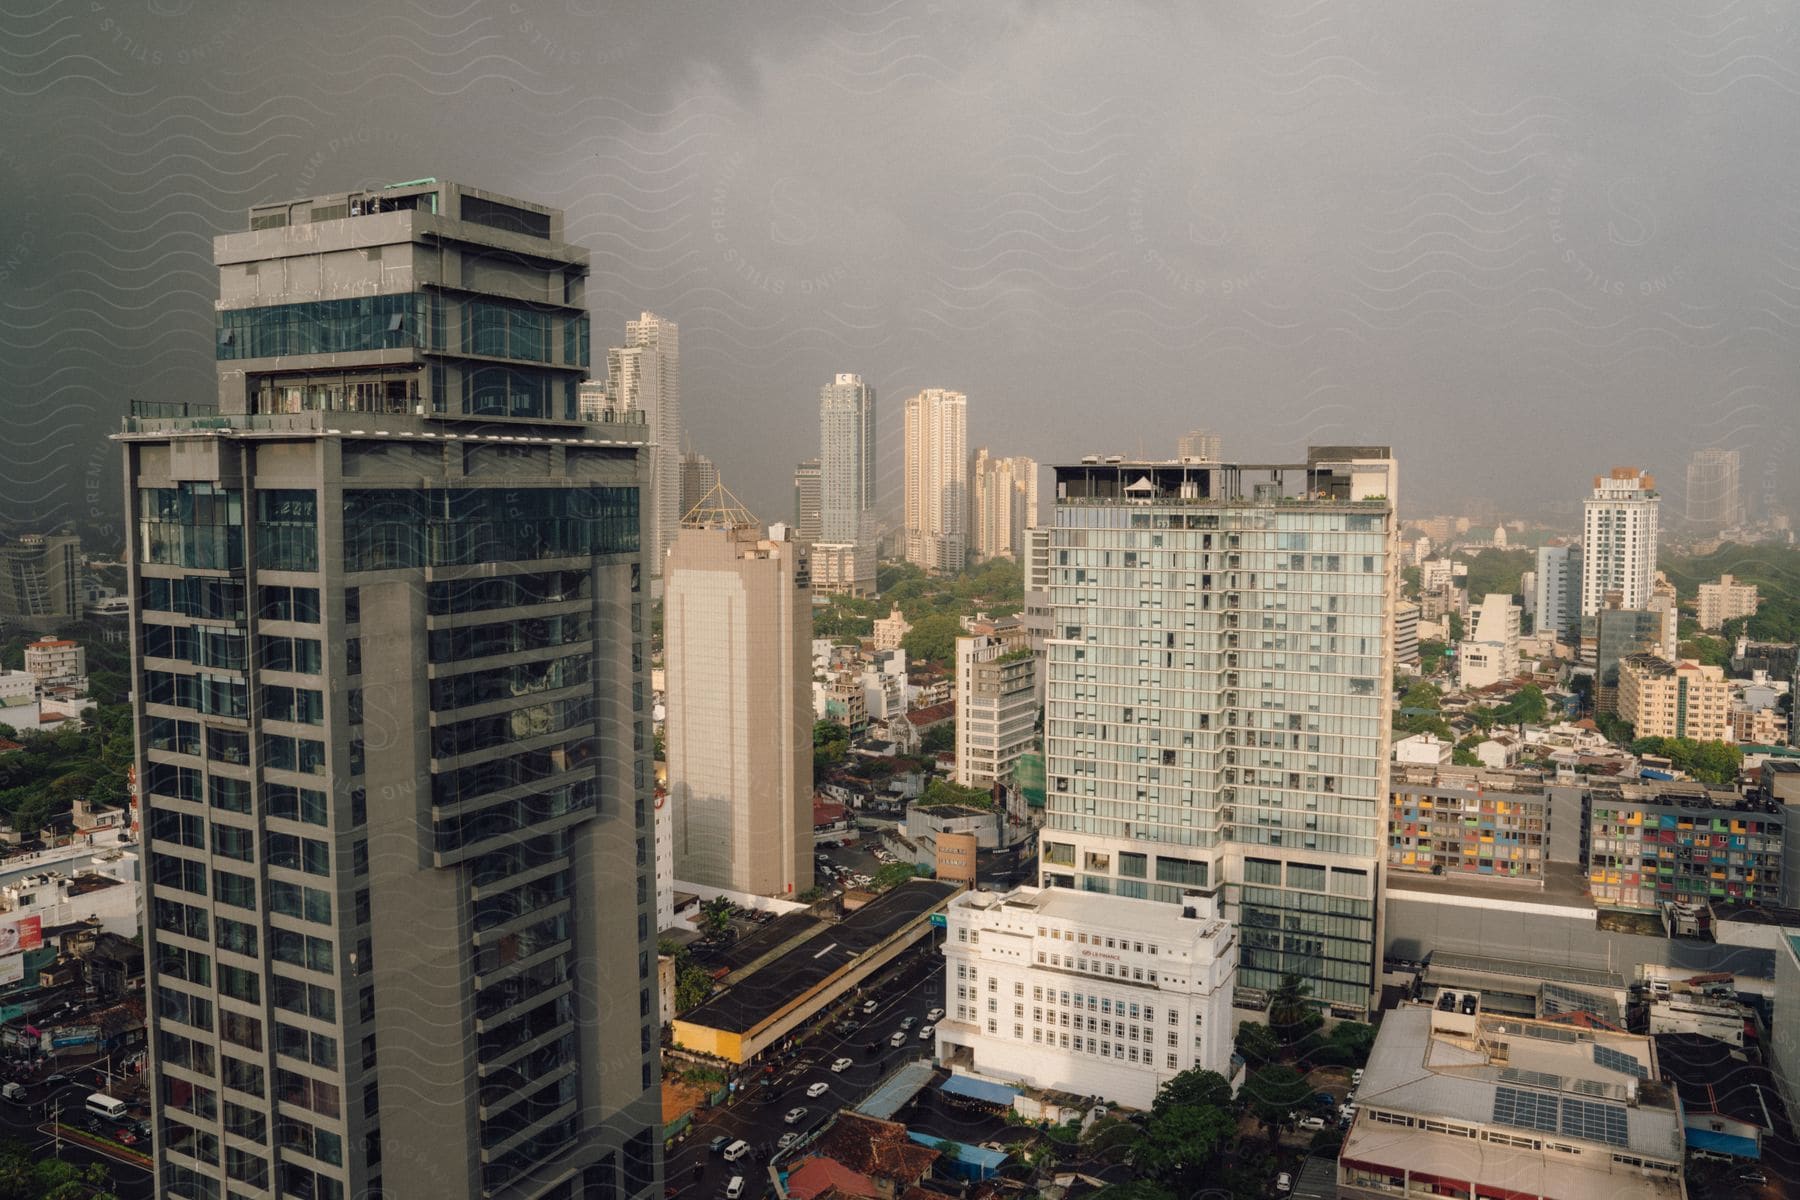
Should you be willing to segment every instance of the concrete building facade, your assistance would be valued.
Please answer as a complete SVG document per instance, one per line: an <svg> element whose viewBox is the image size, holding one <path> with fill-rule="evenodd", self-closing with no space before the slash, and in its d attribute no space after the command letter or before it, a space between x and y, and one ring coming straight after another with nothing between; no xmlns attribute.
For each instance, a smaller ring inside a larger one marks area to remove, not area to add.
<svg viewBox="0 0 1800 1200"><path fill-rule="evenodd" d="M1538 548L1532 601L1534 632L1554 634L1559 641L1574 643L1579 635L1580 600L1582 572L1582 552L1580 546L1544 546Z"/></svg>
<svg viewBox="0 0 1800 1200"><path fill-rule="evenodd" d="M1038 509L1038 464L1027 456L996 457L984 446L976 451L971 461L969 485L970 492L969 551L980 558L1002 557L1020 559L1025 552L1025 531L1037 525Z"/></svg>
<svg viewBox="0 0 1800 1200"><path fill-rule="evenodd" d="M812 568L813 589L818 592L868 598L876 595L878 566L876 546L872 543L820 543L812 545L810 553Z"/></svg>
<svg viewBox="0 0 1800 1200"><path fill-rule="evenodd" d="M1458 644L1457 669L1459 686L1465 689L1476 689L1514 678L1519 671L1519 644L1523 612L1508 594L1489 593L1471 614L1468 636Z"/></svg>
<svg viewBox="0 0 1800 1200"><path fill-rule="evenodd" d="M1222 453L1222 440L1219 434L1203 430L1193 430L1181 436L1178 440L1178 458L1185 462L1220 462Z"/></svg>
<svg viewBox="0 0 1800 1200"><path fill-rule="evenodd" d="M1542 887L1548 865L1551 805L1545 780L1537 773L1488 771L1432 765L1395 768L1390 799L1388 863L1390 870L1439 875L1455 874L1513 880Z"/></svg>
<svg viewBox="0 0 1800 1200"><path fill-rule="evenodd" d="M144 927L158 1195L171 1197L428 1195L465 1200L653 1195L661 1184L644 605L639 501L646 430L625 421L603 431L579 418L576 387L587 374L586 253L563 242L561 212L450 183L427 181L251 208L248 230L215 239L220 286L216 415L129 419L124 433L137 769L146 817Z"/></svg>
<svg viewBox="0 0 1800 1200"><path fill-rule="evenodd" d="M680 457L680 496L679 509L683 517L705 499L719 482L719 471L710 458L690 450Z"/></svg>
<svg viewBox="0 0 1800 1200"><path fill-rule="evenodd" d="M1618 665L1618 717L1631 724L1638 737L1690 738L1700 741L1730 741L1732 737L1732 690L1720 667L1684 661L1675 664L1655 654L1626 655Z"/></svg>
<svg viewBox="0 0 1800 1200"><path fill-rule="evenodd" d="M608 350L608 404L617 412L642 414L652 442L648 453L651 466L649 506L645 509L646 557L653 575L660 579L666 554L680 526L682 489L682 436L681 387L678 324L652 313L643 311L637 319L626 322L625 345Z"/></svg>
<svg viewBox="0 0 1800 1200"><path fill-rule="evenodd" d="M873 543L871 523L876 510L876 460L877 414L875 389L856 374L840 373L820 391L820 433L821 541L840 544Z"/></svg>
<svg viewBox="0 0 1800 1200"><path fill-rule="evenodd" d="M85 648L74 640L45 637L26 645L23 652L24 670L36 677L41 687L50 688L85 681L87 673Z"/></svg>
<svg viewBox="0 0 1800 1200"><path fill-rule="evenodd" d="M1028 647L1016 647L1012 641L997 636L980 635L955 639L956 701L955 728L956 782L962 786L987 788L1010 779L1020 757L1032 748L1037 731L1036 660Z"/></svg>
<svg viewBox="0 0 1800 1200"><path fill-rule="evenodd" d="M927 389L906 400L904 412L904 519L906 560L930 572L952 574L963 570L968 552L968 464L966 444L967 398L963 393L939 389Z"/></svg>
<svg viewBox="0 0 1800 1200"><path fill-rule="evenodd" d="M1759 600L1757 585L1738 583L1731 574L1723 574L1716 582L1700 584L1697 589L1697 610L1698 624L1703 630L1718 631L1726 621L1736 618L1754 616Z"/></svg>
<svg viewBox="0 0 1800 1200"><path fill-rule="evenodd" d="M1738 451L1713 448L1697 451L1690 457L1686 474L1685 516L1688 523L1703 530L1720 531L1740 525L1745 520L1741 474L1741 458Z"/></svg>
<svg viewBox="0 0 1800 1200"><path fill-rule="evenodd" d="M1416 666L1420 663L1419 630L1421 609L1418 604L1406 601L1397 601L1395 608L1394 658L1397 666Z"/></svg>
<svg viewBox="0 0 1800 1200"><path fill-rule="evenodd" d="M1621 609L1636 610L1648 608L1657 567L1659 497L1652 476L1634 467L1616 467L1606 476L1595 476L1592 494L1583 503L1582 579L1579 610L1585 617L1601 610L1609 593L1617 593Z"/></svg>
<svg viewBox="0 0 1800 1200"><path fill-rule="evenodd" d="M1008 893L966 892L950 901L945 938L945 1016L937 1025L938 1058L982 1076L1037 1088L1101 1097L1110 1103L1147 1111L1161 1085L1186 1069L1206 1069L1230 1079L1237 938L1208 895L1188 895L1178 905L1026 887Z"/></svg>
<svg viewBox="0 0 1800 1200"><path fill-rule="evenodd" d="M796 466L794 474L794 525L799 540L818 543L822 537L822 461L815 458L802 461Z"/></svg>
<svg viewBox="0 0 1800 1200"><path fill-rule="evenodd" d="M1246 986L1272 990L1288 972L1305 978L1316 1000L1360 1014L1372 1004L1386 833L1396 579L1395 466L1387 447L1313 447L1298 466L1088 462L1055 468L1057 496L1050 546L1051 636L1047 639L1046 824L1040 836L1042 883L1174 903L1189 889L1219 889L1241 935L1240 979Z"/></svg>
<svg viewBox="0 0 1800 1200"><path fill-rule="evenodd" d="M1776 905L1782 903L1790 832L1787 806L1760 796L1710 789L1698 783L1626 782L1607 780L1590 784L1588 882L1595 902L1622 908L1655 909L1666 904L1712 900Z"/></svg>
<svg viewBox="0 0 1800 1200"><path fill-rule="evenodd" d="M669 557L664 610L666 748L678 879L751 894L793 897L812 888L811 590L799 542L767 540L746 515L706 514L702 505L684 526Z"/></svg>
<svg viewBox="0 0 1800 1200"><path fill-rule="evenodd" d="M79 618L82 614L81 540L74 534L25 534L0 546L0 620L26 629L48 631L60 623Z"/></svg>

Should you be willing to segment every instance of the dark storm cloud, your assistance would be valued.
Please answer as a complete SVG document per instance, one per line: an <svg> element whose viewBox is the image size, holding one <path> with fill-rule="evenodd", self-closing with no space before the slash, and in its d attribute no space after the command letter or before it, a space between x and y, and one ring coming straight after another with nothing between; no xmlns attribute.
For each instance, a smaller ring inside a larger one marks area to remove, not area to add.
<svg viewBox="0 0 1800 1200"><path fill-rule="evenodd" d="M8 441L0 456L0 510L21 519L111 520L117 461L102 440L131 398L212 399L211 235L240 227L250 203L429 174L564 206L571 236L591 249L597 347L646 307L680 321L689 436L766 519L786 515L791 463L816 451L816 389L833 371L859 371L882 392L884 490L898 500L900 400L924 386L968 393L972 443L1051 461L1093 451L1167 453L1186 427L1220 429L1229 455L1281 459L1309 440L1392 440L1402 457L1404 507L1569 508L1595 469L1638 461L1676 485L1688 451L1712 443L1744 449L1753 486L1792 503L1800 288L1800 190L1791 153L1800 118L1800 55L1792 6L1466 4L1386 0L1205 5L882 3L819 5L608 4L594 0L266 5L255 0L13 0L0 17L0 300Z"/></svg>

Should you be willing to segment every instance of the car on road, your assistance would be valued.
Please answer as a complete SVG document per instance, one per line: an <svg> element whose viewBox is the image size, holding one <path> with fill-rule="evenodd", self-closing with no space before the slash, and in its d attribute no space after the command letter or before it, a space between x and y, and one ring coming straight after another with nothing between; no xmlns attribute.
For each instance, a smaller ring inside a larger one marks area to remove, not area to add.
<svg viewBox="0 0 1800 1200"><path fill-rule="evenodd" d="M917 1036L920 1041L928 1041L935 1035L935 1025L931 1024L927 1024L921 1028Z"/></svg>
<svg viewBox="0 0 1800 1200"><path fill-rule="evenodd" d="M944 1016L944 1009L934 1007L928 1011L925 1018L927 1022L935 1023Z"/></svg>
<svg viewBox="0 0 1800 1200"><path fill-rule="evenodd" d="M740 1139L729 1144L722 1155L727 1162L735 1162L749 1154L751 1150L749 1143Z"/></svg>
<svg viewBox="0 0 1800 1200"><path fill-rule="evenodd" d="M777 1151L785 1151L789 1149L798 1142L800 1138L800 1134L794 1131L790 1131L781 1135L777 1142Z"/></svg>
<svg viewBox="0 0 1800 1200"><path fill-rule="evenodd" d="M901 1020L899 1028L903 1031L909 1031L918 1023L915 1017L909 1016Z"/></svg>
<svg viewBox="0 0 1800 1200"><path fill-rule="evenodd" d="M847 1069L853 1065L853 1060L848 1057L840 1057L833 1062L830 1068L833 1073L840 1073Z"/></svg>
<svg viewBox="0 0 1800 1200"><path fill-rule="evenodd" d="M808 1115L809 1109L803 1106L798 1106L789 1110L783 1117L784 1122L790 1126L798 1123Z"/></svg>
<svg viewBox="0 0 1800 1200"><path fill-rule="evenodd" d="M711 1139L707 1146L710 1153L719 1153L725 1149L731 1142L729 1135L720 1135Z"/></svg>
<svg viewBox="0 0 1800 1200"><path fill-rule="evenodd" d="M898 1047L904 1045L907 1039L906 1031L901 1030L895 1032L889 1040L890 1047Z"/></svg>
<svg viewBox="0 0 1800 1200"><path fill-rule="evenodd" d="M727 1185L724 1192L726 1200L738 1200L745 1188L745 1177L741 1175L733 1175Z"/></svg>
<svg viewBox="0 0 1800 1200"><path fill-rule="evenodd" d="M1275 1188L1277 1192L1284 1193L1291 1191L1292 1185L1292 1176L1287 1172L1281 1172L1277 1177L1275 1183Z"/></svg>
<svg viewBox="0 0 1800 1200"><path fill-rule="evenodd" d="M54 1087L72 1082L71 1078L66 1074L58 1072L45 1077L42 1081L43 1085L47 1087Z"/></svg>
<svg viewBox="0 0 1800 1200"><path fill-rule="evenodd" d="M817 1098L829 1091L829 1083L821 1080L814 1083L806 1089L806 1093L809 1098Z"/></svg>
<svg viewBox="0 0 1800 1200"><path fill-rule="evenodd" d="M861 1010L865 1015L874 1013L879 1006L876 1000L870 999L863 1004Z"/></svg>

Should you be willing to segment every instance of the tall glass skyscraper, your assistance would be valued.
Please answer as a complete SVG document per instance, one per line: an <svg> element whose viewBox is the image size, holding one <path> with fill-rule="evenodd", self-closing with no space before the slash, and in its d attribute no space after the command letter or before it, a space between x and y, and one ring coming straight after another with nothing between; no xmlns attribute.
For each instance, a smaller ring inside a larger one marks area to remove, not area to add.
<svg viewBox="0 0 1800 1200"><path fill-rule="evenodd" d="M589 373L584 252L563 242L561 212L452 184L427 181L252 208L248 230L215 240L221 292L217 408L194 416L130 418L124 434L139 774L146 813L145 940L159 1195L198 1198L419 1196L535 1200L638 1196L659 1186L660 1163L643 550L644 426L627 419L599 426L579 420L576 385Z"/></svg>
<svg viewBox="0 0 1800 1200"><path fill-rule="evenodd" d="M1301 465L1253 467L1211 463L1131 463L1116 458L1056 467L1055 511L1047 551L1050 602L1046 728L1047 822L1040 839L1043 884L1176 903L1186 890L1219 891L1241 931L1240 985L1272 990L1288 972L1302 976L1315 998L1348 1013L1368 1010L1375 1000L1387 788L1396 562L1395 465L1388 447L1312 447Z"/></svg>

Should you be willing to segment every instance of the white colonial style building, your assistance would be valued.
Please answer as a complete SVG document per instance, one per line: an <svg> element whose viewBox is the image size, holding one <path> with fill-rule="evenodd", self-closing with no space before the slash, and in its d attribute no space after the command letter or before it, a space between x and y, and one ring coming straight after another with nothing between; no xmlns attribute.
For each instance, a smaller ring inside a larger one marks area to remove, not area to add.
<svg viewBox="0 0 1800 1200"><path fill-rule="evenodd" d="M1229 1076L1233 1045L1231 1009L1237 958L1236 930L1219 913L1211 894L1188 892L1178 905L1056 888L1023 887L1009 893L967 892L953 899L947 914L945 1018L937 1026L939 1060L978 1076L1039 1089L1098 1096L1116 1105L1147 1110L1163 1082L1195 1066Z"/></svg>

